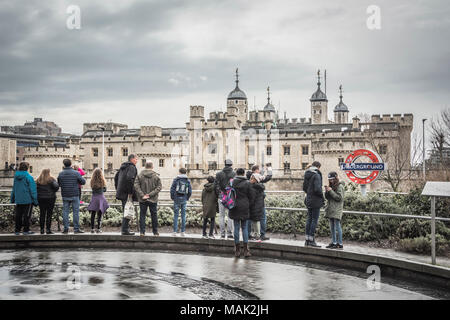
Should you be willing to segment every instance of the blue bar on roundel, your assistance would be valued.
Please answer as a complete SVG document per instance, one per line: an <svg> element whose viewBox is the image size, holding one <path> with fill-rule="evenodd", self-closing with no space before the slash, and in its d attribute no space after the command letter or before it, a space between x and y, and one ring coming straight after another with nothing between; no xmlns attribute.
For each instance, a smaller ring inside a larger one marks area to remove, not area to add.
<svg viewBox="0 0 450 320"><path fill-rule="evenodd" d="M348 171L383 171L385 167L385 163L341 163L340 168L341 170Z"/></svg>

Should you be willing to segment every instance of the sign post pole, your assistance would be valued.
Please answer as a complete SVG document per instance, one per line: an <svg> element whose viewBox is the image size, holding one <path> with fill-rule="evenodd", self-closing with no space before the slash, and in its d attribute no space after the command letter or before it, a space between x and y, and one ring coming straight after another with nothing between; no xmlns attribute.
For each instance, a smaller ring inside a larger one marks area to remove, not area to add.
<svg viewBox="0 0 450 320"><path fill-rule="evenodd" d="M435 209L435 202L436 198L437 197L433 196L431 198L431 248L432 260L432 264L435 265L436 263L436 239L435 216L436 218Z"/></svg>

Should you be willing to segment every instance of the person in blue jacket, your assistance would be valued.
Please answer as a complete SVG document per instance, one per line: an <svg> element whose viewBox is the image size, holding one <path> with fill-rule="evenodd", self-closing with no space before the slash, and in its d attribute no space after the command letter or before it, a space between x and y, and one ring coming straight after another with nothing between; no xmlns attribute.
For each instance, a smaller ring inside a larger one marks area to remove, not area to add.
<svg viewBox="0 0 450 320"><path fill-rule="evenodd" d="M187 170L184 168L180 168L179 171L180 174L174 179L170 191L171 198L174 202L174 215L173 232L173 236L176 236L177 231L178 227L178 216L181 208L181 236L185 236L186 210L186 204L192 194L192 188L191 183L186 174Z"/></svg>
<svg viewBox="0 0 450 320"><path fill-rule="evenodd" d="M37 192L37 188L33 177L28 173L29 163L25 162L20 162L18 170L15 174L14 179L13 188L11 194L11 203L16 204L15 225L15 234L19 236L23 226L23 234L27 235L35 233L30 230L30 221L33 205L38 206Z"/></svg>

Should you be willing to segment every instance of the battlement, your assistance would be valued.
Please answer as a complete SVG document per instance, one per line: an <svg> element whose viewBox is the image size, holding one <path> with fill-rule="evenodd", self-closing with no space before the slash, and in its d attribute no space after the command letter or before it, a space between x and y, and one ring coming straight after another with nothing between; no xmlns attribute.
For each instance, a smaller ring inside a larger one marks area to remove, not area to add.
<svg viewBox="0 0 450 320"><path fill-rule="evenodd" d="M83 126L83 132L85 132L95 130L99 130L112 131L113 135L124 129L128 129L128 125L124 124L109 122L104 122L102 123L84 123Z"/></svg>
<svg viewBox="0 0 450 320"><path fill-rule="evenodd" d="M214 112L210 112L209 115L209 121L226 120L226 113L225 113L221 111L218 111Z"/></svg>
<svg viewBox="0 0 450 320"><path fill-rule="evenodd" d="M158 126L141 126L140 129L140 135L143 137L162 137L162 128Z"/></svg>
<svg viewBox="0 0 450 320"><path fill-rule="evenodd" d="M199 105L195 106L190 106L190 118L204 118L204 106L200 106Z"/></svg>
<svg viewBox="0 0 450 320"><path fill-rule="evenodd" d="M257 110L259 111L250 111L249 116L249 122L262 122L270 120L270 121L274 120L275 116L275 113L273 112L261 110Z"/></svg>
<svg viewBox="0 0 450 320"><path fill-rule="evenodd" d="M389 123L396 122L403 126L412 126L413 124L413 114L407 113L403 114L384 114L380 116L379 114L377 115L372 115L371 118L371 122L374 123Z"/></svg>

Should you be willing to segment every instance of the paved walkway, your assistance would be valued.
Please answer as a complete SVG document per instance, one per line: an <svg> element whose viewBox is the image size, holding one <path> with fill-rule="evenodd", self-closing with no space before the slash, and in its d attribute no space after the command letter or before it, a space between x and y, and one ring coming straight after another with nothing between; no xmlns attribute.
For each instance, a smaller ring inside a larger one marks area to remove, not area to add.
<svg viewBox="0 0 450 320"><path fill-rule="evenodd" d="M382 256L393 258L409 260L410 261L431 264L431 256L425 255L417 255L385 248L377 248L365 246L360 246L353 244L348 244L344 243L344 250L357 253L361 253ZM281 239L272 237L267 242L271 243L303 246L305 241L300 238L298 240L290 239ZM450 258L437 256L436 262L437 260L437 265L450 268ZM201 238L201 234L186 233L186 237L191 238ZM325 250L332 250L324 247L329 243L319 242L318 243ZM117 235L120 232L105 232L101 234ZM172 236L172 233L160 233L161 236ZM0 234L0 242L1 240L1 236L7 235L11 235L11 233L6 234ZM151 233L147 233L147 236L152 236ZM135 236L139 236L138 232ZM61 234L57 232L54 234ZM70 234L74 234L71 231ZM267 236L270 236L269 232ZM178 233L177 237L179 237Z"/></svg>

